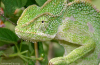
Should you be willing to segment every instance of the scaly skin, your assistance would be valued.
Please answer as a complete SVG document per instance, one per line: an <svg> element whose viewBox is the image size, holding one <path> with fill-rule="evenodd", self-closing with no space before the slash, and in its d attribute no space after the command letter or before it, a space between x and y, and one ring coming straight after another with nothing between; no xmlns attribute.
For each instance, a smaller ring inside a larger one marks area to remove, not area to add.
<svg viewBox="0 0 100 65"><path fill-rule="evenodd" d="M100 13L90 4L86 2L78 1L73 2L68 4L67 6L66 1L67 0L49 0L41 7L39 7L35 5L29 6L23 13L19 19L17 23L17 25L15 29L16 34L23 39L26 40L33 42L41 41L45 42L46 41L56 40L61 42L60 43L66 48L64 49L68 51L67 53L66 55L66 52L64 57L62 57L54 58L49 61L49 65L68 65L72 63L74 63L74 61L78 62L73 65L97 65L99 61L98 57L100 44L100 33L99 35L100 29ZM95 61L91 62L86 63L85 61L91 61L91 59ZM80 59L79 58L83 60L80 62L76 59ZM84 57L84 55L86 55L89 54L88 56ZM88 53L92 51L92 53ZM67 50L71 50L69 51Z"/></svg>

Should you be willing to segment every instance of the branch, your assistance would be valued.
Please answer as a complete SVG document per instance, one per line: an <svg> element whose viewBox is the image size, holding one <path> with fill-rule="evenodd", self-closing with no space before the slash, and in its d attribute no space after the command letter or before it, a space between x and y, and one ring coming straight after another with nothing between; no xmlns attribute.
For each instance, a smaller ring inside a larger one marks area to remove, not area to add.
<svg viewBox="0 0 100 65"><path fill-rule="evenodd" d="M3 15L1 13L1 16L5 18L5 20L9 21L11 23L16 26L16 24L11 21Z"/></svg>
<svg viewBox="0 0 100 65"><path fill-rule="evenodd" d="M38 58L38 43L36 42L34 43L35 51L35 57ZM36 61L36 65L40 65L39 61L37 59Z"/></svg>

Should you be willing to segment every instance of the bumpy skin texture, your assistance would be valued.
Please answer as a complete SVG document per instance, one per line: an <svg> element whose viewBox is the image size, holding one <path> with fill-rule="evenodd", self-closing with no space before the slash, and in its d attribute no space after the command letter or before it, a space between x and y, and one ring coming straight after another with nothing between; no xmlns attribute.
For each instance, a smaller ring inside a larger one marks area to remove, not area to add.
<svg viewBox="0 0 100 65"><path fill-rule="evenodd" d="M39 41L43 41L58 40L65 48L66 51L67 49L67 53L65 53L64 57L62 57L54 58L49 61L49 65L84 65L96 65L100 62L99 61L100 56L99 58L100 51L99 53L100 41L100 33L99 35L100 29L100 14L96 9L95 7L94 7L90 4L86 2L78 1L73 2L66 5L66 0L49 0L41 7L39 7L35 5L29 6L23 13L19 19L17 23L17 25L15 29L16 34L23 39L26 40L33 42ZM82 60L76 60L80 58Z"/></svg>
<svg viewBox="0 0 100 65"><path fill-rule="evenodd" d="M16 30L16 34L19 34L17 35L25 40L28 40L33 42L34 41L45 41L50 40L54 38L57 32L58 26L59 26L61 22L61 17L63 16L61 16L64 9L65 8L66 0L57 0L59 1L53 0L49 0L41 7L37 7L39 6L33 5L29 6L23 13L19 19L17 23L17 25L15 29ZM41 22L44 21L44 23Z"/></svg>

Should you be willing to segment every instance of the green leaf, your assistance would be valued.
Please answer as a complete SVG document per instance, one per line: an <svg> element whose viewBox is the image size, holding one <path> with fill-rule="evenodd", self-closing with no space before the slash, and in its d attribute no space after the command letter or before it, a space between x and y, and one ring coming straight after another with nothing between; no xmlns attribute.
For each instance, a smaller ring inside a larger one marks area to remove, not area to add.
<svg viewBox="0 0 100 65"><path fill-rule="evenodd" d="M39 6L41 6L48 0L35 0Z"/></svg>
<svg viewBox="0 0 100 65"><path fill-rule="evenodd" d="M64 52L64 47L61 45L57 43L59 42L52 42L53 44L53 52L55 57L58 57L63 56ZM60 51L58 51L59 48Z"/></svg>
<svg viewBox="0 0 100 65"><path fill-rule="evenodd" d="M0 28L0 41L1 41L9 43L16 43L18 40L18 38L16 34L10 30L5 28Z"/></svg>
<svg viewBox="0 0 100 65"><path fill-rule="evenodd" d="M1 41L0 42L0 46L2 46L8 43Z"/></svg>
<svg viewBox="0 0 100 65"><path fill-rule="evenodd" d="M9 57L5 58L7 57L2 57L0 63L0 65L24 65L24 63L22 59L18 57L14 57L10 58L11 57L7 58ZM8 55L12 54L14 52L11 46L10 48L9 48L3 52L6 53L4 54Z"/></svg>
<svg viewBox="0 0 100 65"><path fill-rule="evenodd" d="M0 65L10 65L8 64L13 65L24 65L24 64L22 59L18 57L13 57L15 58L2 58L1 61Z"/></svg>
<svg viewBox="0 0 100 65"><path fill-rule="evenodd" d="M28 50L28 52L29 50L30 52L29 47L27 42L20 42L22 43L18 44L17 45L21 52L24 51ZM14 48L16 49L13 51L18 52L16 46Z"/></svg>
<svg viewBox="0 0 100 65"><path fill-rule="evenodd" d="M4 11L6 15L13 15L15 11L17 8L21 8L21 7L25 6L25 5L27 2L27 0L2 0L2 2L3 2L5 7Z"/></svg>
<svg viewBox="0 0 100 65"><path fill-rule="evenodd" d="M43 43L42 42L38 42L38 45L39 57L42 57L44 59L40 61L40 64L43 65L47 65L48 64L48 60L47 57L48 57L44 51L43 47Z"/></svg>
<svg viewBox="0 0 100 65"><path fill-rule="evenodd" d="M35 61L29 60L30 64L29 62L28 65L35 65Z"/></svg>
<svg viewBox="0 0 100 65"><path fill-rule="evenodd" d="M29 45L29 49L31 53L31 55L35 55L34 44L35 43L30 42L32 43L27 44Z"/></svg>
<svg viewBox="0 0 100 65"><path fill-rule="evenodd" d="M36 4L36 1L34 0L28 0L25 6L28 7L29 5Z"/></svg>

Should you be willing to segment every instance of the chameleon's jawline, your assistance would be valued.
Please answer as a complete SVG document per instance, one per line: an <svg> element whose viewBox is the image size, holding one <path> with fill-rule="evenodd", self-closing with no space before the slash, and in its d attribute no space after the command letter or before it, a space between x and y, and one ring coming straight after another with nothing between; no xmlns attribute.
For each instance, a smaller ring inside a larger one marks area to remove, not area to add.
<svg viewBox="0 0 100 65"><path fill-rule="evenodd" d="M30 41L32 42L37 41L46 41L54 39L54 37L57 35L55 34L53 35L47 34L40 32L36 31L39 33L26 31L25 32L21 30L20 30L17 28L15 28L15 31L19 38L21 38L28 41L29 40ZM30 35L25 37L26 33L28 35ZM22 35L23 33L23 37ZM22 33L22 34L21 35L21 33ZM30 38L30 36L31 36L31 37ZM27 38L26 39L26 37L27 37ZM28 40L27 39L28 37Z"/></svg>

